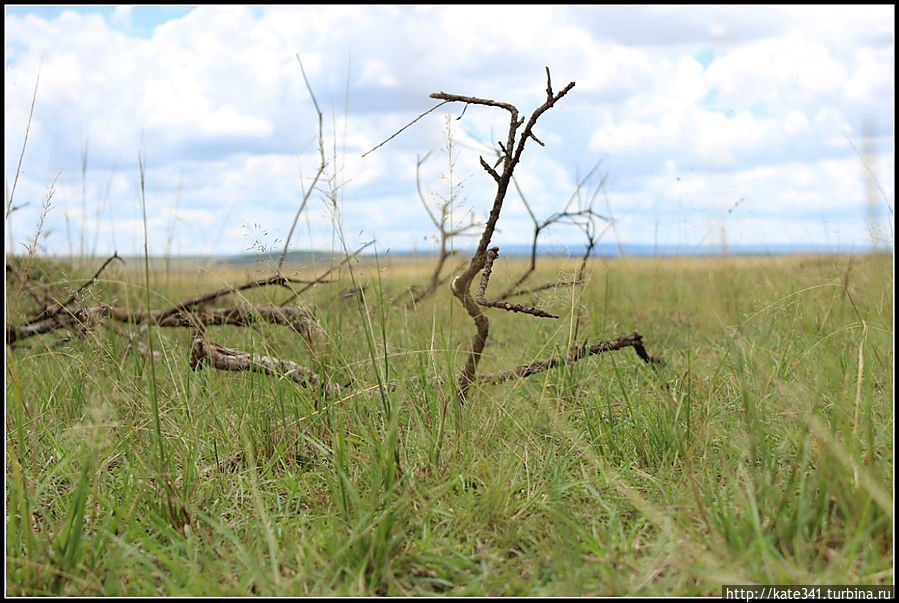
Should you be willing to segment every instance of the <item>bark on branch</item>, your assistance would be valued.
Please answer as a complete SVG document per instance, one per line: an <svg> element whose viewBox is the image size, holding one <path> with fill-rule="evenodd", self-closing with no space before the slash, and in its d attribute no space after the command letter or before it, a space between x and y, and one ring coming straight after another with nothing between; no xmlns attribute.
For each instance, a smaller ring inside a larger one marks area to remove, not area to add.
<svg viewBox="0 0 899 603"><path fill-rule="evenodd" d="M241 352L227 348L211 342L206 342L201 338L195 338L190 359L190 367L194 370L201 368L207 364L219 370L257 372L273 376L287 378L303 386L320 392L326 397L340 397L345 388L329 382L313 371L297 363L268 356Z"/></svg>
<svg viewBox="0 0 899 603"><path fill-rule="evenodd" d="M207 365L222 371L250 371L289 379L303 386L321 392L325 398L347 398L367 393L377 397L380 393L377 386L356 389L327 382L322 376L295 362L262 355L246 353L196 338L193 345L189 366L195 370ZM635 331L629 335L610 341L600 341L593 344L574 347L566 354L523 364L512 369L476 376L477 383L497 384L516 378L524 378L595 355L631 347L644 362L653 365L664 365L661 360L648 354L642 342L642 336ZM420 386L423 382L417 375L404 381L409 386ZM428 377L425 381L437 384L445 383L442 375ZM391 383L386 386L394 390L398 383Z"/></svg>
<svg viewBox="0 0 899 603"><path fill-rule="evenodd" d="M470 387L475 378L478 366L489 332L489 321L471 292L472 281L477 273L483 269L487 261L487 250L493 235L514 170L519 161L525 146L539 117L574 87L575 83L571 82L560 92L553 95L549 70L547 67L547 97L545 102L532 113L516 143L516 133L525 120L519 117L518 109L513 105L488 99L451 94L443 92L431 94L432 98L446 101L497 107L504 109L510 113L510 120L506 143L500 147L507 150L501 159L502 172L498 173L481 159L482 165L498 184L495 198L479 243L467 269L452 282L451 289L475 324L476 332L472 339L468 358L458 380L457 391L460 402L467 399Z"/></svg>
<svg viewBox="0 0 899 603"><path fill-rule="evenodd" d="M185 310L168 314L164 311L129 310L101 304L95 306L76 309L53 315L35 323L20 325L7 325L7 343L13 343L18 340L70 326L90 324L102 318L108 318L119 322L137 324L154 324L161 327L190 327L202 330L205 326L224 325L247 326L259 321L288 326L295 330L305 341L310 342L312 338L321 334L320 328L315 321L311 310L299 307L285 307L266 305L242 305L224 308L191 311Z"/></svg>
<svg viewBox="0 0 899 603"><path fill-rule="evenodd" d="M524 378L550 369L558 366L575 362L589 356L617 350L627 347L632 347L640 358L647 363L657 365L664 364L661 360L648 354L642 342L642 336L635 331L629 335L610 341L601 341L589 346L585 345L573 348L565 355L555 356L545 360L535 361L521 365L512 369L479 376L477 381L492 384L497 384L513 378Z"/></svg>

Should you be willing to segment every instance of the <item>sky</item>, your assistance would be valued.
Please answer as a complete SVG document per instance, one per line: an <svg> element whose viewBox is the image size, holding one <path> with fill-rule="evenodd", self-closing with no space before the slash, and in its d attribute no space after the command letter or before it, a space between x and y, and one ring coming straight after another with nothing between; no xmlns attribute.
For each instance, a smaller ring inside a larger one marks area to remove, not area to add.
<svg viewBox="0 0 899 603"><path fill-rule="evenodd" d="M547 66L556 92L573 80L575 87L539 119L534 131L544 147L529 139L514 176L530 211L514 188L507 195L493 242L502 248L531 243L535 223L563 209L593 209L601 244L666 246L687 254L703 248L819 248L841 252L893 245L894 190L894 6L311 6L50 7L5 6L5 109L6 245L18 253L98 256L143 254L145 224L150 255L227 255L280 250L321 161L317 114L299 67L298 54L321 112L326 166L290 241L290 249L348 250L374 239L379 251L435 251L437 231L423 203L439 216L439 205L452 198L450 219L455 226L487 218L496 188L478 156L494 164L496 141L506 139L509 113L492 107L445 104L378 146L439 102L428 96L439 91L512 103L526 117L546 100ZM556 224L540 233L542 245L583 245L584 232L571 224ZM472 247L476 239L457 238L455 247Z"/></svg>

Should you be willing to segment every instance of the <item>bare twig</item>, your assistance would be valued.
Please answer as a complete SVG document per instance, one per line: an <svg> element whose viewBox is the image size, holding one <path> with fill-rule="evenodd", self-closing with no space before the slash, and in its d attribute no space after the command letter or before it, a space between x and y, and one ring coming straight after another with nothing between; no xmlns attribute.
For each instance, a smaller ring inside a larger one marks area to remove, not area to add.
<svg viewBox="0 0 899 603"><path fill-rule="evenodd" d="M65 302L57 303L56 308L46 308L33 319L25 324L32 324L40 321L50 316L57 314L67 308L69 304L76 300L83 290L97 281L98 277L113 260L117 260L124 263L124 260L114 252L114 255L108 258L90 279L80 286Z"/></svg>
<svg viewBox="0 0 899 603"><path fill-rule="evenodd" d="M174 305L160 312L159 322L171 315L188 311L193 308L199 305L208 303L216 299L239 291L273 285L288 287L289 283L306 283L309 281L288 278L277 274L263 279L248 282L237 286L227 287L211 292L199 295Z"/></svg>
<svg viewBox="0 0 899 603"><path fill-rule="evenodd" d="M38 321L20 325L7 325L6 331L7 343L46 333L70 326L82 327L103 318L109 318L119 322L135 324L152 324L162 327L191 327L202 331L206 326L225 325L246 326L260 321L292 327L308 344L314 336L321 336L321 329L315 321L311 310L299 307L285 307L266 305L244 305L206 310L183 310L173 314L166 314L162 311L131 310L109 306L102 303L96 306L74 309L70 309L50 315Z"/></svg>
<svg viewBox="0 0 899 603"><path fill-rule="evenodd" d="M519 289L512 291L508 290L501 296L497 299L504 300L513 297L537 293L544 290L568 286L574 286L583 284L587 261L591 255L597 241L597 237L590 232L590 227L592 223L588 223L586 228L588 241L587 245L574 279L565 281L544 283L543 285L538 286L527 289ZM609 228L608 224L603 232Z"/></svg>
<svg viewBox="0 0 899 603"><path fill-rule="evenodd" d="M579 209L570 209L574 200L580 196L580 192L586 182L599 168L600 163L598 161L587 175L577 183L575 190L569 198L562 211L553 213L541 222L536 217L527 200L513 175L513 183L519 196L534 224L534 232L532 241L529 266L526 270L497 297L498 300L504 300L514 296L546 289L556 286L576 285L581 283L582 270L579 270L579 275L575 280L562 283L551 283L531 289L523 290L519 289L523 282L529 278L536 268L537 245L539 236L545 229L554 224L566 222L582 228L587 233L588 241L588 251L581 265L584 269L586 259L595 244L595 240L591 237L594 219L609 220L605 216L595 213L592 208L592 204L595 194L591 197L590 202L587 206ZM495 152L500 156L500 151Z"/></svg>
<svg viewBox="0 0 899 603"><path fill-rule="evenodd" d="M149 323L164 327L200 327L222 325L232 325L245 326L260 321L289 326L309 343L313 335L321 335L321 330L314 319L313 311L307 308L244 304L230 307L193 311L186 311L164 316L158 311L127 310L102 304L92 309L103 316L122 322L133 323Z"/></svg>
<svg viewBox="0 0 899 603"><path fill-rule="evenodd" d="M497 308L509 311L525 313L538 317L555 318L559 317L537 308L524 306L503 301L485 299L486 288L492 271L492 266L498 254L498 248L494 247L487 251L487 258L483 270L481 283L477 293L476 301L479 305L487 307Z"/></svg>
<svg viewBox="0 0 899 603"><path fill-rule="evenodd" d="M364 157L376 150L394 138L406 129L428 114L450 101L446 101L436 105L430 109L421 114L388 138L365 153L360 157Z"/></svg>

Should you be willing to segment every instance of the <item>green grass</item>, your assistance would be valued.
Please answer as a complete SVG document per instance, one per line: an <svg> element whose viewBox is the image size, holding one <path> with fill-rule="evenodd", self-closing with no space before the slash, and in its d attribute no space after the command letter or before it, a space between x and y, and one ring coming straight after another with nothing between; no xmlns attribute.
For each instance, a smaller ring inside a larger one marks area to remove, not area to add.
<svg viewBox="0 0 899 603"><path fill-rule="evenodd" d="M153 328L158 428L148 358L127 350L128 340L101 326L53 347L54 333L6 350L6 595L453 595L720 595L721 584L893 584L893 282L891 255L591 261L587 286L543 291L537 302L560 317L557 321L490 310L491 333L479 371L492 372L560 353L573 344L615 338L637 330L665 366L653 369L628 349L593 357L518 381L473 388L468 404L458 405L450 384L402 385L408 377L456 376L474 327L445 286L416 310L403 310L396 300L404 286L427 279L428 262L365 261L352 268L357 284L365 283L364 306L336 299L351 277L309 291L326 336L311 349L281 326L210 327L207 337L221 345L299 362L335 381L373 386L371 394L328 401L288 380L258 374L189 369L189 330ZM253 275L232 268L198 274L184 269L149 272L154 310ZM87 297L123 306L146 307L145 275L132 264L110 267ZM567 279L577 261L546 260L529 283ZM515 279L524 265L500 257L487 295ZM92 270L67 267L59 278L76 288ZM280 291L247 291L249 300L284 299ZM23 315L17 295L8 293L9 320ZM402 383L379 399L378 384ZM295 267L285 273L308 277L313 271Z"/></svg>

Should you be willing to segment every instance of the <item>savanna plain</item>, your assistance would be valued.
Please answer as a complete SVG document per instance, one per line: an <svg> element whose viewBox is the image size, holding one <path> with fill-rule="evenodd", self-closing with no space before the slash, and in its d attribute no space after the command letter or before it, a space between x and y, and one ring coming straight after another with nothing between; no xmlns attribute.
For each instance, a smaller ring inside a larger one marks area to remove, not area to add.
<svg viewBox="0 0 899 603"><path fill-rule="evenodd" d="M559 284L516 300L546 309L558 319L487 309L491 333L478 370L487 375L639 331L648 352L664 362L647 364L629 347L588 356L525 377L475 382L464 401L456 393L456 382L474 327L445 282L428 298L408 308L408 286L427 282L434 257L393 257L389 254L358 256L289 303L314 311L317 333L306 340L288 326L266 322L206 327L205 339L228 349L295 362L343 389L340 396L281 375L191 365L193 329L121 322L72 325L5 346L6 595L160 596L481 596L720 596L722 584L893 584L893 258L891 254L690 258L591 258L581 284L570 286L580 258L541 258L530 282ZM202 293L269 275L275 267L263 261L243 267L152 262L145 273L142 259L114 262L80 296L79 304L161 309ZM52 262L35 256L27 270L62 300L92 276L99 262ZM25 285L7 272L7 324L20 324L34 314ZM215 303L280 304L289 291L272 285L233 293ZM486 296L514 281L526 262L499 255ZM285 276L312 279L322 266L286 264Z"/></svg>

